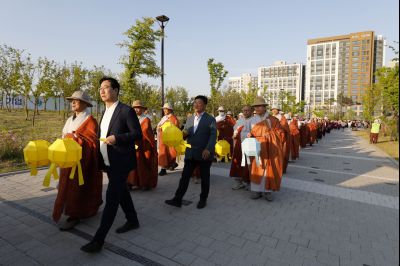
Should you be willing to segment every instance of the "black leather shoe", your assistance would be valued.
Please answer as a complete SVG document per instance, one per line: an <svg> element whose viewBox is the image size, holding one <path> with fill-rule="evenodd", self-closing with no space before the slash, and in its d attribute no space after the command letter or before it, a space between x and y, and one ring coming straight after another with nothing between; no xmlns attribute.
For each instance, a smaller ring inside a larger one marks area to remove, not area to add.
<svg viewBox="0 0 400 266"><path fill-rule="evenodd" d="M138 229L140 227L139 222L128 222L130 221L127 222L122 226L116 229L116 233L124 233L129 231L132 230Z"/></svg>
<svg viewBox="0 0 400 266"><path fill-rule="evenodd" d="M168 174L167 173L166 169L161 169L158 175L160 176L164 176Z"/></svg>
<svg viewBox="0 0 400 266"><path fill-rule="evenodd" d="M92 241L85 245L81 247L81 250L88 253L95 253L100 252L103 246L104 242L100 242L92 240Z"/></svg>
<svg viewBox="0 0 400 266"><path fill-rule="evenodd" d="M165 203L172 206L179 207L179 209L182 205L182 201L180 201L175 198L169 200L165 200Z"/></svg>
<svg viewBox="0 0 400 266"><path fill-rule="evenodd" d="M206 205L206 200L200 200L197 205L198 210L199 209L203 209Z"/></svg>

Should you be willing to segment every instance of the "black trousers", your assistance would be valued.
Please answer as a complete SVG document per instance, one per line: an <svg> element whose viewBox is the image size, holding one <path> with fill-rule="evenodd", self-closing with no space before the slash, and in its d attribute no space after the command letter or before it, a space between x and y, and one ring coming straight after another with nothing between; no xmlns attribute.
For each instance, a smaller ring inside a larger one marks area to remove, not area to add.
<svg viewBox="0 0 400 266"><path fill-rule="evenodd" d="M207 200L209 192L210 186L210 168L213 161L208 161L200 160L202 161L190 160L184 160L184 166L181 178L179 184L179 186L175 194L175 198L181 201L186 192L193 172L196 166L199 165L200 169L201 183L201 189L200 200Z"/></svg>
<svg viewBox="0 0 400 266"><path fill-rule="evenodd" d="M107 168L106 170L109 181L108 187L106 193L106 203L103 212L99 229L97 231L94 237L95 241L103 242L105 238L113 223L117 213L119 205L120 205L125 214L126 219L130 222L138 222L137 214L134 207L132 199L127 186L127 181L128 171L118 171Z"/></svg>

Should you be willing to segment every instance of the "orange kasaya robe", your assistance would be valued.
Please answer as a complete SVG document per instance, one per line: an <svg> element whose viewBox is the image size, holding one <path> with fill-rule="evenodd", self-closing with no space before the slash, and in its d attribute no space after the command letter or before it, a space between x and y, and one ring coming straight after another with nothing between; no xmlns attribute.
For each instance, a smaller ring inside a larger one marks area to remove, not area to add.
<svg viewBox="0 0 400 266"><path fill-rule="evenodd" d="M290 131L290 136L291 134L290 141L290 145L291 160L295 160L299 158L299 154L300 136L300 132L298 128L298 121L295 119L293 119L289 125Z"/></svg>
<svg viewBox="0 0 400 266"><path fill-rule="evenodd" d="M175 149L176 148L166 146L163 142L162 139L162 131L161 126L158 131L158 139L159 143L158 152L158 165L163 168L166 169L173 167L176 162L177 153ZM176 116L172 114L171 114L167 120L179 128L179 122Z"/></svg>
<svg viewBox="0 0 400 266"><path fill-rule="evenodd" d="M266 120L260 122L254 125L251 131L251 135L257 139L260 143L261 148L260 155L261 164L257 166L255 158L251 159L250 179L252 183L261 184L262 178L266 178L265 189L268 190L279 191L283 172L283 158L282 141L283 131L280 124L280 121L276 118L272 116L268 116ZM270 125L268 122L269 119Z"/></svg>
<svg viewBox="0 0 400 266"><path fill-rule="evenodd" d="M288 122L285 116L282 116L280 122L282 129L284 133L284 137L282 138L283 154L283 173L286 173L286 171L288 164L290 152L290 131Z"/></svg>
<svg viewBox="0 0 400 266"><path fill-rule="evenodd" d="M135 143L138 147L136 151L137 168L131 171L128 176L127 180L128 184L139 188L148 189L157 187L158 176L157 147L152 128L150 119L146 116L141 122L141 128L143 136L142 140L137 140Z"/></svg>
<svg viewBox="0 0 400 266"><path fill-rule="evenodd" d="M241 131L243 130L244 126L240 126L242 127L237 128L237 133L235 138L234 139L234 148L232 157L232 161L230 171L230 176L233 177L237 177L242 178L242 181L248 183L249 181L249 168L246 160L246 163L244 167L241 166L242 157L241 140Z"/></svg>
<svg viewBox="0 0 400 266"><path fill-rule="evenodd" d="M306 124L302 124L300 128L300 146L303 148L305 148L308 142L309 143L310 141L310 132L309 128Z"/></svg>
<svg viewBox="0 0 400 266"><path fill-rule="evenodd" d="M216 126L219 134L218 135L218 139L216 140L226 140L230 145L230 154L232 157L233 151L233 141L234 127L235 123L236 123L234 119L228 116L226 116L225 119L216 123Z"/></svg>
<svg viewBox="0 0 400 266"><path fill-rule="evenodd" d="M310 137L309 141L310 145L314 144L314 143L317 139L317 126L315 122L311 122L307 124L308 127L310 131Z"/></svg>
<svg viewBox="0 0 400 266"><path fill-rule="evenodd" d="M66 138L72 138L82 146L82 160L81 158L82 171L84 179L84 185L79 186L78 181L78 174L76 171L74 179L68 179L72 168L61 168L58 189L58 193L55 201L52 215L55 222L59 221L63 213L68 216L75 219L83 219L91 217L97 214L99 208L102 203L102 190L103 176L98 167L98 145L99 145L97 137L98 125L96 120L90 115L75 132L76 137L72 134L67 134Z"/></svg>

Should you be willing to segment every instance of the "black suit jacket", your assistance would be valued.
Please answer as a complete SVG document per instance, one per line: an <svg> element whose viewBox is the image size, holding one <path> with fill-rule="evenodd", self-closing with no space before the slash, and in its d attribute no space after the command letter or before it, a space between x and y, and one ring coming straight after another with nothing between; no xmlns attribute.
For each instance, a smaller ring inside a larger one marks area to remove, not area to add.
<svg viewBox="0 0 400 266"><path fill-rule="evenodd" d="M142 139L142 133L140 123L134 110L129 106L120 102L119 102L115 109L110 122L107 134L106 136L114 135L116 139L116 143L113 145L107 145L108 155L110 166L110 170L128 172L136 168L136 164L135 141ZM100 166L104 171L105 167L103 157L99 149ZM101 135L101 128L98 133L99 138ZM104 113L104 111L100 123L101 123Z"/></svg>
<svg viewBox="0 0 400 266"><path fill-rule="evenodd" d="M202 160L202 153L204 149L207 149L211 154L207 161L213 160L214 156L216 140L217 136L216 122L214 117L205 112L202 117L198 125L196 132L194 132L194 120L195 116L193 115L187 119L184 129L188 133L187 137L187 141L191 146L191 148L187 148L185 152L185 159L189 159L201 161Z"/></svg>

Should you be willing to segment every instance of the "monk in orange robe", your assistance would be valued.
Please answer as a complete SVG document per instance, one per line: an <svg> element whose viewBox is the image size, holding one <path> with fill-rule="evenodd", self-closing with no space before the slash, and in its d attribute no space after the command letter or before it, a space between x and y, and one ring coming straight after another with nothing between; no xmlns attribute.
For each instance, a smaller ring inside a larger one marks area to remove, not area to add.
<svg viewBox="0 0 400 266"><path fill-rule="evenodd" d="M299 124L297 119L298 117L296 114L289 125L290 131L290 136L291 134L290 141L290 145L289 143L290 148L291 160L295 160L299 158L299 154L300 136L300 132L298 127L298 123Z"/></svg>
<svg viewBox="0 0 400 266"><path fill-rule="evenodd" d="M314 120L315 119L311 119L311 120L307 125L309 129L310 133L310 138L309 143L311 147L313 143L314 144L317 139L317 125Z"/></svg>
<svg viewBox="0 0 400 266"><path fill-rule="evenodd" d="M272 115L277 118L280 122L283 131L283 135L281 139L282 140L283 158L283 173L286 173L286 171L288 164L290 153L290 145L289 147L290 139L290 132L289 125L285 116L283 112L281 112L279 107L275 106L274 105L271 109Z"/></svg>
<svg viewBox="0 0 400 266"><path fill-rule="evenodd" d="M146 107L142 105L141 101L135 100L132 105L138 117L141 127L143 137L141 140L137 140L135 144L138 146L136 150L136 154L137 168L131 171L128 176L127 182L131 189L136 189L149 190L157 186L158 176L157 148L156 143L151 125L151 122L144 112L146 109Z"/></svg>
<svg viewBox="0 0 400 266"><path fill-rule="evenodd" d="M233 139L235 120L227 115L226 114L224 107L220 106L218 109L219 115L215 118L217 124L216 124L218 132L218 139L216 140L226 140L230 145L230 154L232 157L233 151Z"/></svg>
<svg viewBox="0 0 400 266"><path fill-rule="evenodd" d="M169 103L165 103L163 107L164 116L161 120L157 126L158 151L158 164L161 168L159 175L163 176L167 174L166 169L173 170L179 165L176 162L177 153L174 147L169 147L163 143L162 138L162 128L161 128L164 123L169 122L173 124L179 128L179 122L177 118L173 113L173 109Z"/></svg>
<svg viewBox="0 0 400 266"><path fill-rule="evenodd" d="M308 142L309 143L310 141L310 132L309 128L306 123L305 121L301 121L300 132L300 146L303 148L305 148Z"/></svg>
<svg viewBox="0 0 400 266"><path fill-rule="evenodd" d="M233 191L247 187L249 183L249 167L247 164L247 159L245 162L245 166L241 166L242 158L242 151L241 147L242 141L246 138L249 131L246 131L245 124L251 118L252 114L252 110L251 106L247 105L242 108L243 117L239 119L236 123L234 127L234 148L232 157L232 161L230 171L230 176L235 178L235 183L232 187Z"/></svg>
<svg viewBox="0 0 400 266"><path fill-rule="evenodd" d="M71 103L71 108L75 114L67 120L63 130L63 137L73 139L82 146L82 157L81 161L84 184L79 187L78 180L78 174L76 171L74 179L69 178L71 168L60 168L60 177L58 187L58 193L54 205L52 217L55 222L59 222L63 213L69 217L60 227L61 230L70 230L83 219L91 217L97 214L99 208L102 203L102 173L98 167L98 155L97 151L99 143L97 138L98 126L97 122L90 113L87 108L92 106L89 97L86 92L76 91L72 96L67 98Z"/></svg>
<svg viewBox="0 0 400 266"><path fill-rule="evenodd" d="M278 119L269 115L266 111L266 104L265 99L261 97L257 97L253 106L255 108L256 114L250 121L250 137L255 137L260 143L261 148L260 155L260 165L257 165L256 158L252 158L250 169L250 179L251 199L257 199L264 196L267 201L273 201L272 191L279 191L283 172L283 156L282 141L283 131Z"/></svg>

